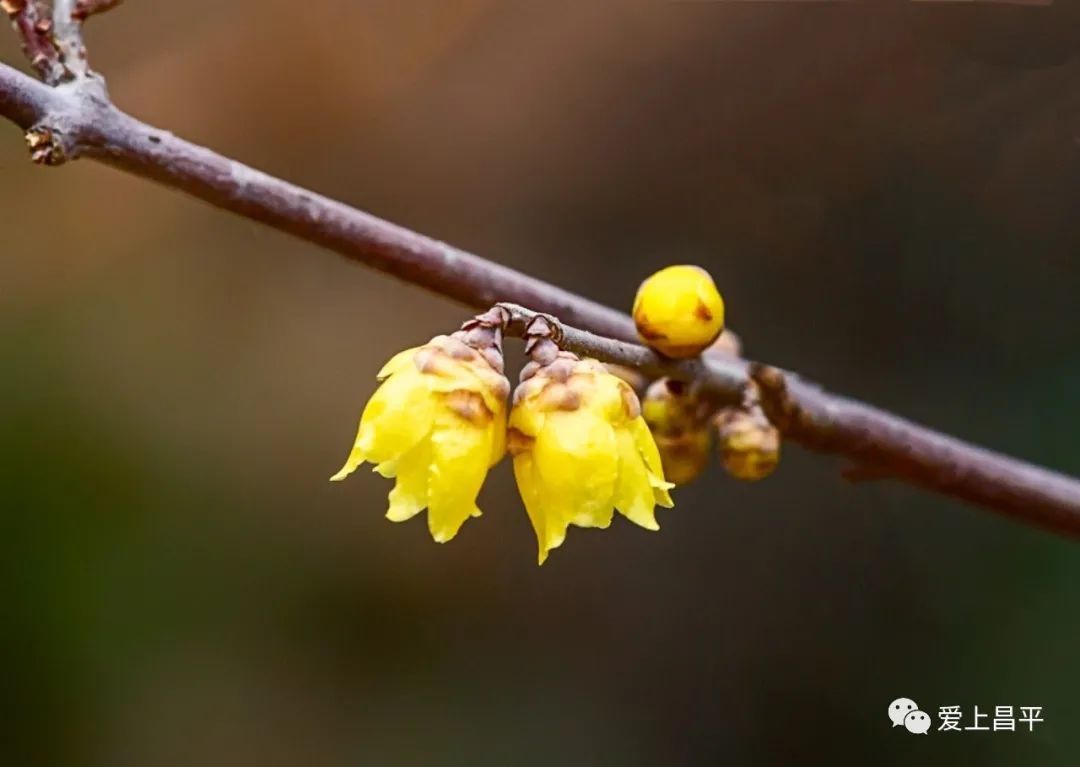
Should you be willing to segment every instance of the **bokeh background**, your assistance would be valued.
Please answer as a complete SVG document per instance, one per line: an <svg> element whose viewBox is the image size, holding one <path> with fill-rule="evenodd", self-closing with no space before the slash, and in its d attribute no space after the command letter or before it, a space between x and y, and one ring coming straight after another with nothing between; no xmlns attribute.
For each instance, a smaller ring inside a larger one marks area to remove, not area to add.
<svg viewBox="0 0 1080 767"><path fill-rule="evenodd" d="M28 765L438 765L899 764L1074 765L1080 757L1080 551L1074 543L896 484L845 485L837 461L789 448L775 477L756 485L738 484L717 470L682 490L655 535L618 520L608 532L576 530L543 568L506 464L494 471L480 499L486 514L445 547L432 544L422 521L395 526L382 519L388 482L363 471L341 486L325 481L343 460L377 369L393 352L454 327L468 314L460 307L188 198L86 161L51 171L30 166L17 130L0 130L0 499L0 688L4 701L0 761ZM92 57L120 106L184 136L408 226L623 308L647 273L671 262L699 262L715 274L749 353L952 433L1072 474L1080 473L1080 327L1077 298L1080 281L1080 20L1073 4L1032 10L973 4L803 4L458 0L130 2L89 26ZM911 735L889 727L885 707L899 695L937 706L1042 705L1046 721L1033 732ZM2 37L0 57L22 62L11 35Z"/></svg>

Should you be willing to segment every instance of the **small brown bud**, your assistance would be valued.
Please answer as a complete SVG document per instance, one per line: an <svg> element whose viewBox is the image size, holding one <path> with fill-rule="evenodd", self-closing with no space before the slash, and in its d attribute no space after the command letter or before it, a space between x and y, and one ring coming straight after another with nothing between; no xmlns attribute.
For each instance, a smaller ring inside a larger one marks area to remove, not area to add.
<svg viewBox="0 0 1080 767"><path fill-rule="evenodd" d="M32 162L43 165L54 166L63 164L67 159L66 152L58 133L47 127L37 125L26 132L25 139L31 155Z"/></svg>
<svg viewBox="0 0 1080 767"><path fill-rule="evenodd" d="M779 431L757 409L749 411L739 408L728 408L721 411L716 420L717 435L721 461L728 473L735 478L750 481L760 480L770 475L779 463L781 444Z"/></svg>
<svg viewBox="0 0 1080 767"><path fill-rule="evenodd" d="M711 445L711 436L708 428L702 427L692 431L686 431L674 436L653 434L660 454L665 478L679 486L689 483L699 475L708 463Z"/></svg>

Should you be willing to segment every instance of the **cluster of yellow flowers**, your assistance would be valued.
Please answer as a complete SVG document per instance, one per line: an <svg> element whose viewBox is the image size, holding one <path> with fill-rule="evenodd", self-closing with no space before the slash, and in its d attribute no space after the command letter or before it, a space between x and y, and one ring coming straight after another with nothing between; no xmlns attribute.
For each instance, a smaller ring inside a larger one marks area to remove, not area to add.
<svg viewBox="0 0 1080 767"><path fill-rule="evenodd" d="M510 452L519 491L538 541L539 563L564 542L569 526L608 528L616 511L643 528L657 530L655 506L673 506L661 448L670 443L672 410L657 398L645 398L655 426L651 432L635 389L599 362L559 349L555 325L539 315L525 331L529 361L512 396L504 370L501 333L509 317L498 307L465 323L459 331L397 354L379 371L380 386L365 407L353 447L344 466L331 480L342 480L367 461L384 477L395 479L386 516L397 523L428 509L428 527L435 542L450 541L468 518L481 516L476 500L488 470ZM698 267L669 267L643 283L633 310L642 338L668 356L693 356L712 344L723 330L723 303L710 276ZM688 473L677 459L671 465L678 481L691 479L700 469Z"/></svg>

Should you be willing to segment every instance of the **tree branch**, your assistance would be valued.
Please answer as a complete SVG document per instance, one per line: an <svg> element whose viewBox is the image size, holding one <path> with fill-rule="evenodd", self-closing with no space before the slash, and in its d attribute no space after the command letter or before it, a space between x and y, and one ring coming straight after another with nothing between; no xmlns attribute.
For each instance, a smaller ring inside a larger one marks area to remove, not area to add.
<svg viewBox="0 0 1080 767"><path fill-rule="evenodd" d="M1072 536L1080 535L1080 483L1076 480L939 433L855 400L833 395L778 368L720 355L688 360L669 360L642 346L602 337L555 321L561 331L560 346L576 353L640 370L649 376L696 380L721 403L737 404L749 377L758 384L763 409L785 438L809 449L849 457L860 467L855 478L891 477L1001 512L1017 519ZM520 336L537 313L519 306L506 306L512 315L506 334Z"/></svg>
<svg viewBox="0 0 1080 767"><path fill-rule="evenodd" d="M636 344L634 324L629 316L527 275L450 246L256 170L135 119L111 105L101 79L88 70L78 34L79 8L100 10L115 3L58 1L55 6L68 15L59 28L81 66L73 66L70 52L65 60L72 79L50 88L0 63L0 114L24 129L34 162L56 165L77 157L89 157L187 193L220 208L263 223L479 310L503 302L512 315L508 335L520 334L537 311L557 316L565 349L640 370L648 375L699 381L719 403L738 403L750 379L759 385L762 408L787 439L815 451L843 456L856 463L855 477L891 477L988 508L1027 523L1073 537L1080 537L1080 481L965 443L860 402L830 394L788 372L723 354L674 362ZM29 7L14 0L3 0L9 6ZM37 67L47 79L50 70Z"/></svg>
<svg viewBox="0 0 1080 767"><path fill-rule="evenodd" d="M24 53L32 66L45 81L54 84L60 82L65 70L59 60L58 52L53 44L51 35L53 24L51 19L42 17L34 0L0 0L0 7L8 14L13 28L20 39Z"/></svg>

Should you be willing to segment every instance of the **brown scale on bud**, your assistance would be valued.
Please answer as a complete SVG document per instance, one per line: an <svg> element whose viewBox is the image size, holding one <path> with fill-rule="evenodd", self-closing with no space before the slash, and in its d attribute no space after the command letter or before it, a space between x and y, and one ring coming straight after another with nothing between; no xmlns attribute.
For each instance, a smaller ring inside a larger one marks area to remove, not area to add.
<svg viewBox="0 0 1080 767"><path fill-rule="evenodd" d="M543 409L550 410L575 411L581 407L581 395L570 385L552 379L541 391L539 397L539 403Z"/></svg>
<svg viewBox="0 0 1080 767"><path fill-rule="evenodd" d="M453 374L453 364L444 350L433 346L422 348L415 356L414 363L419 371L426 374L448 376Z"/></svg>
<svg viewBox="0 0 1080 767"><path fill-rule="evenodd" d="M523 433L516 428L510 427L507 431L507 451L511 456L515 456L532 449L535 439Z"/></svg>
<svg viewBox="0 0 1080 767"><path fill-rule="evenodd" d="M623 382L619 389L622 405L627 417L632 420L638 418L642 413L641 404L637 395L627 382Z"/></svg>
<svg viewBox="0 0 1080 767"><path fill-rule="evenodd" d="M572 412L581 408L585 400L594 392L598 375L610 375L605 365L591 359L581 359L574 353L560 349L557 344L562 332L554 321L543 315L538 315L529 324L525 332L525 350L531 359L523 368L520 375L520 383L513 395L513 404L517 405L524 400L535 398L539 407L544 410ZM629 418L635 418L641 413L636 393L624 381L619 381L622 406Z"/></svg>
<svg viewBox="0 0 1080 767"><path fill-rule="evenodd" d="M462 324L460 329L449 337L465 348L479 354L488 364L493 369L500 374L504 372L504 362L502 348L502 332L510 318L508 311L504 307L496 306L486 312L476 316Z"/></svg>
<svg viewBox="0 0 1080 767"><path fill-rule="evenodd" d="M574 372L577 361L575 358L565 356L566 353L562 353L551 363L545 367L544 372L547 378L560 383L566 383Z"/></svg>
<svg viewBox="0 0 1080 767"><path fill-rule="evenodd" d="M505 400L510 394L510 384L501 371L501 366L493 366L488 359L488 354L471 348L458 338L443 336L433 339L416 353L412 362L421 373L449 378L460 375L460 365L465 364L482 380L485 386L499 399ZM501 355L496 348L491 347L485 351L498 356L501 363ZM470 420L467 414L462 415Z"/></svg>
<svg viewBox="0 0 1080 767"><path fill-rule="evenodd" d="M477 351L466 344L458 338L451 336L442 342L442 348L449 353L451 357L458 360L465 361L474 360L477 356Z"/></svg>
<svg viewBox="0 0 1080 767"><path fill-rule="evenodd" d="M510 393L510 384L503 373L502 330L508 316L504 309L497 307L465 322L460 330L448 335L434 337L414 354L412 362L421 373L444 378L452 382L461 382L460 387L444 392L443 401L448 409L466 421L476 425L488 424L496 416L492 409L495 405L485 400L485 396L493 396L495 401L505 403ZM479 380L486 393L477 392L472 376Z"/></svg>
<svg viewBox="0 0 1080 767"><path fill-rule="evenodd" d="M451 410L463 419L475 425L483 425L491 422L494 415L485 403L482 396L478 393L464 390L455 390L445 395L444 402Z"/></svg>

